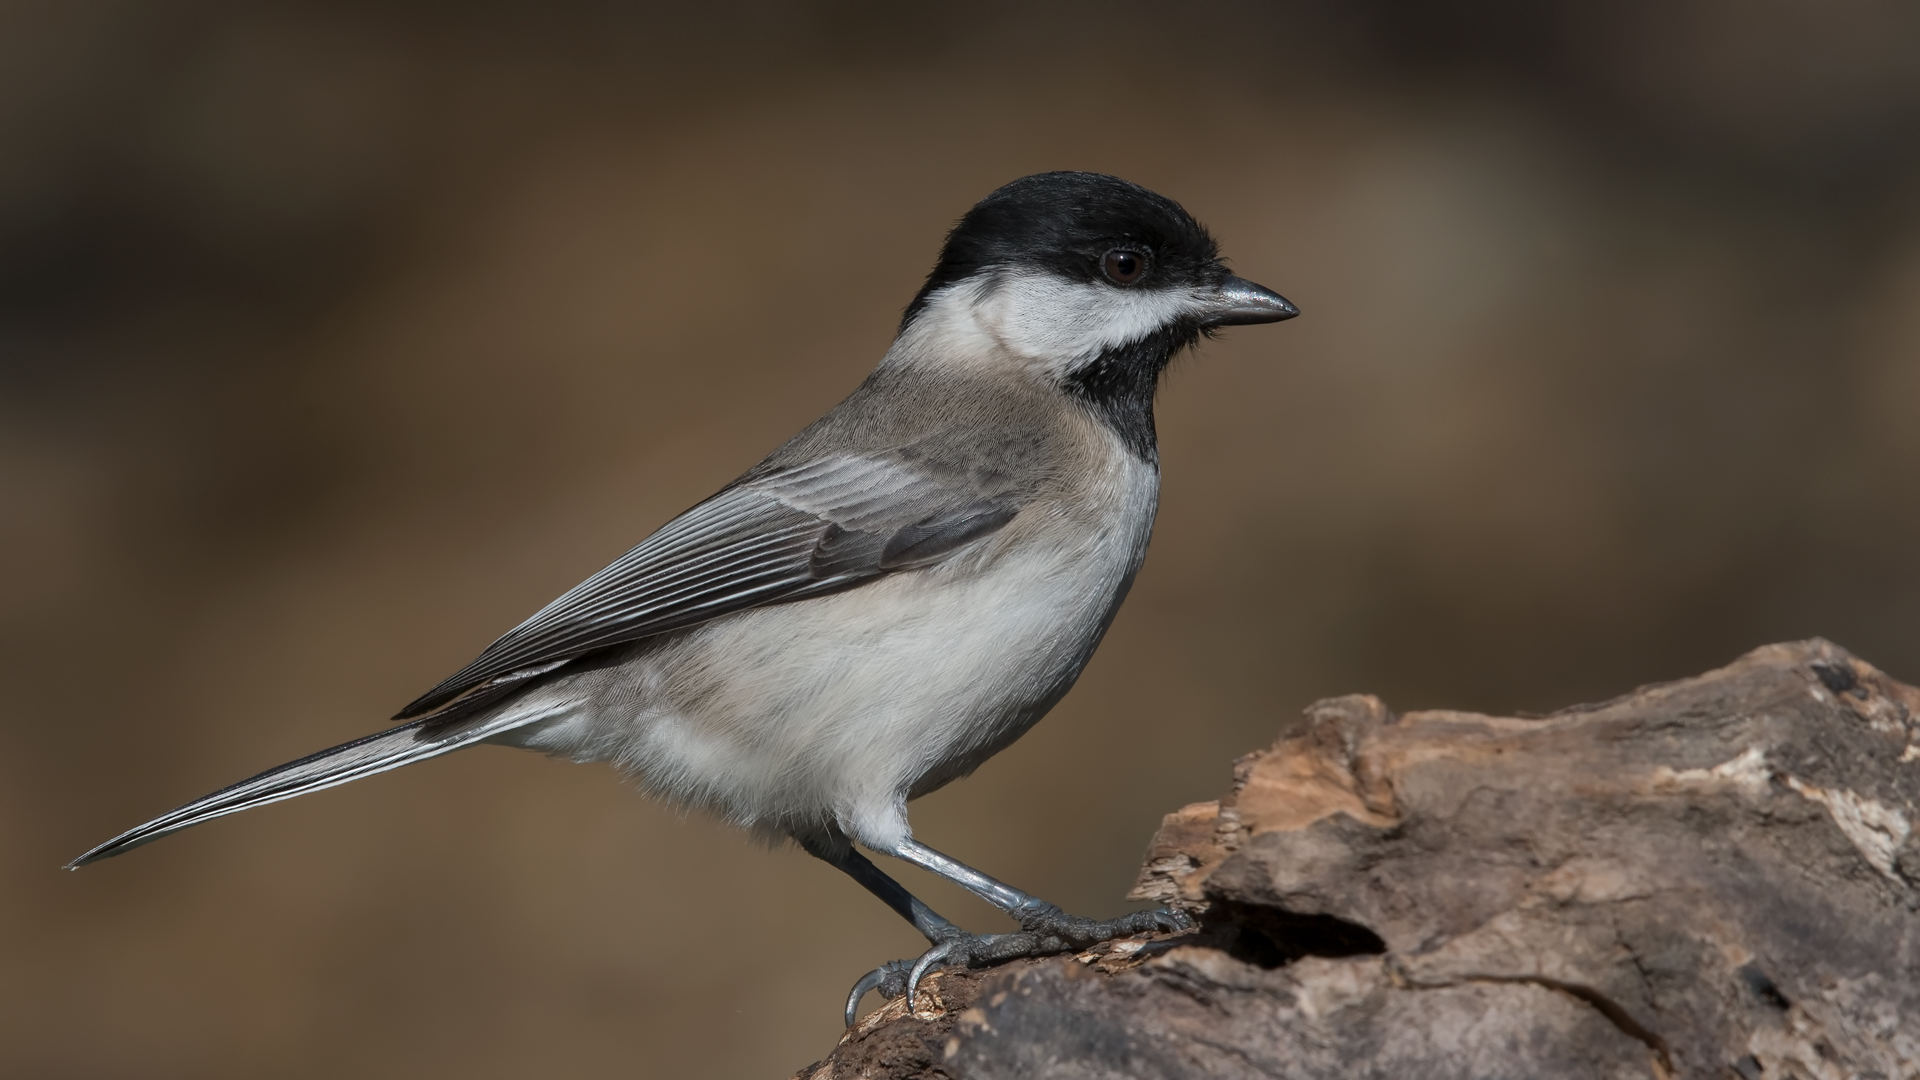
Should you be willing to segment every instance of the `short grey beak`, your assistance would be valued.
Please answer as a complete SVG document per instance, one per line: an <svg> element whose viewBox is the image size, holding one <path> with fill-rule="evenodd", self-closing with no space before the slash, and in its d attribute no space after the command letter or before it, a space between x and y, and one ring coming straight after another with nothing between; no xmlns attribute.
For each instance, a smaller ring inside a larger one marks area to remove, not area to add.
<svg viewBox="0 0 1920 1080"><path fill-rule="evenodd" d="M1212 309L1204 319L1208 326L1243 325L1281 321L1299 315L1298 309L1283 297L1259 285L1234 276L1228 276L1220 287Z"/></svg>

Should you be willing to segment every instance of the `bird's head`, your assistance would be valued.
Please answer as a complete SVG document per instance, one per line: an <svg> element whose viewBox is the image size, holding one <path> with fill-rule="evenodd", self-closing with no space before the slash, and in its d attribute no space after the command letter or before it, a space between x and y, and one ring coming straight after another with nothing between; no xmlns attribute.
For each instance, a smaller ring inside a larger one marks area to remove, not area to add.
<svg viewBox="0 0 1920 1080"><path fill-rule="evenodd" d="M902 318L901 341L918 361L947 365L1010 364L1066 387L1093 378L1128 377L1151 386L1174 353L1220 326L1278 321L1299 313L1284 297L1229 273L1210 234L1177 203L1128 181L1092 172L1051 172L1024 177L994 191L970 210L948 236L938 263Z"/></svg>

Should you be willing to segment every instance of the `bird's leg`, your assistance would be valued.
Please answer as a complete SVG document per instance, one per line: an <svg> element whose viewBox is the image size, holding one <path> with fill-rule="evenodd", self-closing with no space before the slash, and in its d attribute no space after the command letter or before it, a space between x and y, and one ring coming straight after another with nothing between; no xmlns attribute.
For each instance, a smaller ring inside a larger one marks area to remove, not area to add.
<svg viewBox="0 0 1920 1080"><path fill-rule="evenodd" d="M886 999L912 993L926 970L950 956L960 962L971 962L975 956L997 956L1002 960L1030 954L1030 934L972 935L938 914L858 852L844 836L836 832L825 835L794 835L804 850L846 873L926 935L932 947L917 960L892 960L862 977L853 987L845 1004L845 1023L852 1027L858 1004L868 991L879 990Z"/></svg>
<svg viewBox="0 0 1920 1080"><path fill-rule="evenodd" d="M988 967L1014 959L1081 950L1098 943L1142 933L1187 931L1194 923L1185 913L1163 909L1137 912L1111 920L1094 920L1070 915L1054 905L1016 889L911 839L881 850L956 883L1013 917L1023 927L1018 933L971 935L941 920L946 926L924 931L934 944L916 962L892 961L861 980L847 1006L847 1023L851 1026L857 999L869 989L880 989L885 997L901 991L911 999L924 972L942 966ZM921 921L908 912L925 907L856 853L852 854L865 868L834 862L921 927ZM862 874L870 875L906 899L905 908Z"/></svg>
<svg viewBox="0 0 1920 1080"><path fill-rule="evenodd" d="M1043 955L1081 949L1117 938L1158 931L1176 932L1192 928L1192 918L1181 912L1165 909L1136 912L1110 920L1095 920L1069 915L1057 906L1014 888L909 838L886 850L892 855L954 882L1007 913L1020 924L1024 933L1035 938L1035 950L1026 955Z"/></svg>
<svg viewBox="0 0 1920 1080"><path fill-rule="evenodd" d="M909 922L933 944L938 944L964 931L934 911L856 850L843 835L796 835L795 839L807 852L847 874Z"/></svg>
<svg viewBox="0 0 1920 1080"><path fill-rule="evenodd" d="M913 994L926 971L943 966L987 967L1018 958L1077 951L1104 941L1157 931L1176 932L1192 928L1192 920L1183 913L1164 909L1137 912L1111 920L1094 920L1069 915L1054 905L1016 889L910 839L884 851L962 886L1014 918L1023 928L1017 933L973 935L938 914L853 848L848 838L837 832L794 836L804 850L846 873L917 928L932 946L916 960L893 960L862 977L852 989L845 1008L846 1024L853 1025L859 1000L873 989L888 998Z"/></svg>

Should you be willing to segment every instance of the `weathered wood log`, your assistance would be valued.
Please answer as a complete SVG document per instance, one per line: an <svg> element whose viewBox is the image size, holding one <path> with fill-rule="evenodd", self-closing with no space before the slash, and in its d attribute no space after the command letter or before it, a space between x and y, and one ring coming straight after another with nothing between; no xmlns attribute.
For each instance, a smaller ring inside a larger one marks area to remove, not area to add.
<svg viewBox="0 0 1920 1080"><path fill-rule="evenodd" d="M1920 1078L1920 695L1831 644L1817 641L1761 648L1720 671L1532 719L1437 711L1395 717L1375 698L1354 696L1316 703L1304 732L1237 762L1229 795L1170 814L1153 842L1135 897L1184 906L1202 919L1199 933L997 969L935 976L911 1013L898 1000L874 1012L803 1078L1563 1077Z"/></svg>

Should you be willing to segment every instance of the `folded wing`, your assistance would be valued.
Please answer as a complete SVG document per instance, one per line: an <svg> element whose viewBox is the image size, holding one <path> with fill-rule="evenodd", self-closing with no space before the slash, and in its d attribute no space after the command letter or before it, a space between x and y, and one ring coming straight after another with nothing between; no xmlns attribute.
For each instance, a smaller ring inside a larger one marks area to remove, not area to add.
<svg viewBox="0 0 1920 1080"><path fill-rule="evenodd" d="M840 456L761 475L728 488L676 518L619 559L570 590L489 646L478 658L398 713L396 720L421 716L471 691L485 694L488 684L516 682L530 672L543 673L589 652L701 623L737 611L819 595L858 585L890 572L930 565L1004 526L1019 510L1019 499L982 481L934 472L897 456Z"/></svg>

